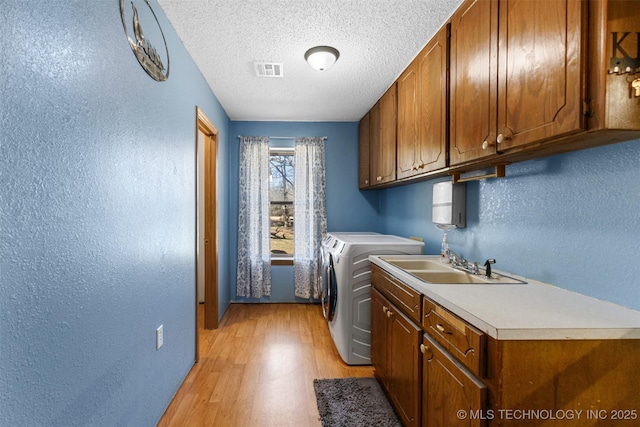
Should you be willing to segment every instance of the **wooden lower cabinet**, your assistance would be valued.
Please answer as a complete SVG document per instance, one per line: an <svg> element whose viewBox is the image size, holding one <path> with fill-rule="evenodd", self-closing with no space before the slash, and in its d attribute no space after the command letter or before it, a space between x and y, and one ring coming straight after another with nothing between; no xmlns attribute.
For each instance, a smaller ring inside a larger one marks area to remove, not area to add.
<svg viewBox="0 0 640 427"><path fill-rule="evenodd" d="M389 309L390 316L389 323L390 333L389 362L391 378L391 385L390 390L397 405L400 417L407 426L420 426L420 394L421 354L419 350L421 329L395 308L392 304Z"/></svg>
<svg viewBox="0 0 640 427"><path fill-rule="evenodd" d="M478 427L485 426L488 416L486 408L487 387L462 365L457 361L429 335L424 334L421 350L423 354L422 393L422 426L437 427Z"/></svg>
<svg viewBox="0 0 640 427"><path fill-rule="evenodd" d="M371 360L375 370L375 375L387 390L389 389L389 376L387 373L387 351L389 344L387 323L388 321L386 314L389 304L388 300L381 295L376 289L372 289L371 304Z"/></svg>
<svg viewBox="0 0 640 427"><path fill-rule="evenodd" d="M640 426L640 339L577 340L497 340L490 338L487 342L487 376L483 380L490 389L487 411L490 416L489 426L516 426L531 425L549 427L581 426L598 427Z"/></svg>
<svg viewBox="0 0 640 427"><path fill-rule="evenodd" d="M418 326L403 314L380 293L376 289L372 289L371 309L372 313L372 362L374 366L376 375L381 382L392 402L396 411L404 426L420 426L421 367L421 353L419 349L422 332Z"/></svg>
<svg viewBox="0 0 640 427"><path fill-rule="evenodd" d="M640 339L569 339L499 340L489 336L425 296L421 307L414 311L414 298L398 298L408 286L377 266L372 266L371 331L371 357L376 376L383 386L404 426L431 427L470 427L539 426L548 427L582 426L594 427L640 426ZM422 322L415 322L417 312L422 318Z"/></svg>

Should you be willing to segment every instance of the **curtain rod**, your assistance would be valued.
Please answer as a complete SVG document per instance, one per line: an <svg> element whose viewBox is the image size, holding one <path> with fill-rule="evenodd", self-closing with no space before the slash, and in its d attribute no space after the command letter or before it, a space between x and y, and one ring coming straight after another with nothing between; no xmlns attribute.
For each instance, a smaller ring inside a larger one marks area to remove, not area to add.
<svg viewBox="0 0 640 427"><path fill-rule="evenodd" d="M270 139L284 139L293 140L297 137L278 136L269 136ZM244 135L237 135L237 138L240 138ZM320 137L323 139L327 139L327 137L325 136Z"/></svg>

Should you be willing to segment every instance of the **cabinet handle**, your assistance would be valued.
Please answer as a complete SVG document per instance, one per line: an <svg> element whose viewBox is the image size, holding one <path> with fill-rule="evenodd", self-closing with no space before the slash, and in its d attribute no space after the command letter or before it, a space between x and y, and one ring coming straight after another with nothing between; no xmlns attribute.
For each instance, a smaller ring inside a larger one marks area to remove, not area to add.
<svg viewBox="0 0 640 427"><path fill-rule="evenodd" d="M364 183L368 185L369 184L369 180L365 180Z"/></svg>
<svg viewBox="0 0 640 427"><path fill-rule="evenodd" d="M493 146L493 144L489 143L486 139L482 144L482 149L485 150L491 146Z"/></svg>
<svg viewBox="0 0 640 427"><path fill-rule="evenodd" d="M497 144L501 144L505 140L505 136L503 134L499 134L496 139Z"/></svg>
<svg viewBox="0 0 640 427"><path fill-rule="evenodd" d="M389 309L386 314L388 318L392 318L391 317L393 314L390 309Z"/></svg>
<svg viewBox="0 0 640 427"><path fill-rule="evenodd" d="M424 344L420 344L420 350L422 354L426 354L427 351L431 351L430 350L429 346L425 346Z"/></svg>
<svg viewBox="0 0 640 427"><path fill-rule="evenodd" d="M378 182L382 180L382 176L377 176L376 179Z"/></svg>
<svg viewBox="0 0 640 427"><path fill-rule="evenodd" d="M389 309L385 306L383 306L382 310L384 311L382 312L386 314L388 310Z"/></svg>
<svg viewBox="0 0 640 427"><path fill-rule="evenodd" d="M436 329L442 333L447 334L451 334L451 332L447 331L441 324L437 324L436 327Z"/></svg>

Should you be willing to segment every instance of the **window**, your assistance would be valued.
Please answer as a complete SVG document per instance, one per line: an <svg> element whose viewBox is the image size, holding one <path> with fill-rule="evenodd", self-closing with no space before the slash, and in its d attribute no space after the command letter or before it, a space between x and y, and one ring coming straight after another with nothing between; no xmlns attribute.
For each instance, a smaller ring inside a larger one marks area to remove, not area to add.
<svg viewBox="0 0 640 427"><path fill-rule="evenodd" d="M272 258L292 258L294 253L294 214L293 210L294 192L294 148L272 148L270 150L270 185L269 189L270 207L270 250Z"/></svg>

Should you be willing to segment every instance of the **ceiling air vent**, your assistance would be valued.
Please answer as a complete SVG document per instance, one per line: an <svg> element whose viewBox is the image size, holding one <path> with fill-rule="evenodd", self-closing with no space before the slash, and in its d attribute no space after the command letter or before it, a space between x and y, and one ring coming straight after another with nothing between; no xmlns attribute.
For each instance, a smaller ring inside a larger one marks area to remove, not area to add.
<svg viewBox="0 0 640 427"><path fill-rule="evenodd" d="M254 62L255 71L258 77L283 77L283 63L259 62Z"/></svg>

